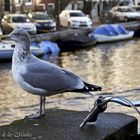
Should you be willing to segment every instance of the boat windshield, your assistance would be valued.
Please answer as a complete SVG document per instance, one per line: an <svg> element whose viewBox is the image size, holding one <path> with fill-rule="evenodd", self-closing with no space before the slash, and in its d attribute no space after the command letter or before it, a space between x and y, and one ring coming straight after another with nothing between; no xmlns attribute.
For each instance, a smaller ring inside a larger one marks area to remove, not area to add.
<svg viewBox="0 0 140 140"><path fill-rule="evenodd" d="M97 28L93 31L93 34L99 34L111 36L116 35L124 34L128 34L128 32L124 27L123 25L115 24L110 24L106 25L102 25Z"/></svg>

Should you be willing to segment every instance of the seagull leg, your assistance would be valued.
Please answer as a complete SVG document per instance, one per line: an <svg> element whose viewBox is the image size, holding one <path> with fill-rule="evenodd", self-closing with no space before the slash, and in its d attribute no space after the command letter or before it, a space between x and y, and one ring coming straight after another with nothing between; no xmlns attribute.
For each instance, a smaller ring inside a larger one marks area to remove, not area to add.
<svg viewBox="0 0 140 140"><path fill-rule="evenodd" d="M39 109L40 113L39 111L39 117L43 116L42 115L42 110L43 100L43 96L40 96L40 111Z"/></svg>
<svg viewBox="0 0 140 140"><path fill-rule="evenodd" d="M27 116L29 119L38 119L42 117L43 116L45 116L45 103L46 97L44 96L40 96L40 109L38 113L36 114L34 114Z"/></svg>
<svg viewBox="0 0 140 140"><path fill-rule="evenodd" d="M44 96L42 96L42 116L45 116L45 105L46 97Z"/></svg>

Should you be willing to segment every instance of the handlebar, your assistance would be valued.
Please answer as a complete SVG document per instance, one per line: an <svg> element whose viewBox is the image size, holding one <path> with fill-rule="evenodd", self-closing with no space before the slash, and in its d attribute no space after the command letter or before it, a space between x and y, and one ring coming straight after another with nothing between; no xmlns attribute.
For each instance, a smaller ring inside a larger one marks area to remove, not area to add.
<svg viewBox="0 0 140 140"><path fill-rule="evenodd" d="M83 128L87 122L95 122L97 119L98 115L106 110L107 106L105 103L103 106L102 101L102 99L98 98L95 103L93 108L90 112L88 116L86 117L82 123L81 122L80 128Z"/></svg>
<svg viewBox="0 0 140 140"><path fill-rule="evenodd" d="M107 109L107 103L112 102L117 103L124 106L131 107L140 115L140 111L135 107L140 107L140 101L130 101L127 99L123 97L108 96L104 97L103 96L99 96L97 100L95 101L94 106L90 112L80 125L80 128L82 128L89 122L95 122L97 119L99 114L103 112Z"/></svg>

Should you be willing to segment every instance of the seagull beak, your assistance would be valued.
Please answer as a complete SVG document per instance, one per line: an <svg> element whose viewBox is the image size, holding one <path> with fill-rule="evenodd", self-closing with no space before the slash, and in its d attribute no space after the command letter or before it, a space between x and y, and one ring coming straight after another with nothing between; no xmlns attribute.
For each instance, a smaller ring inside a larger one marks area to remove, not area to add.
<svg viewBox="0 0 140 140"><path fill-rule="evenodd" d="M3 40L9 40L10 39L10 35L1 35L0 37L0 41Z"/></svg>

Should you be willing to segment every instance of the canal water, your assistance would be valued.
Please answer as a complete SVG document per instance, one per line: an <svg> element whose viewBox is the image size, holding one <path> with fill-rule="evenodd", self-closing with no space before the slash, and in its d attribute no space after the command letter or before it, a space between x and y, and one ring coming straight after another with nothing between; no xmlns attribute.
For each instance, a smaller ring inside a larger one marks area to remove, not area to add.
<svg viewBox="0 0 140 140"><path fill-rule="evenodd" d="M84 80L90 83L96 84L102 86L103 90L100 92L95 92L95 97L90 97L92 96L79 93L70 93L61 94L53 96L47 98L46 108L52 108L72 110L85 111L89 111L93 106L95 99L100 95L112 95L121 96L125 97L130 100L140 100L140 39L136 39L114 43L100 44L87 49L80 50L73 52L65 52L60 54L60 56L45 56L41 59L47 60L69 70L80 76ZM11 123L15 120L23 119L27 115L38 112L39 99L38 97L25 92L15 84L11 74L11 62L0 62L0 126ZM121 112L126 114L136 116L140 123L140 116L131 108L124 107L113 103L109 103L108 106L107 112ZM140 125L139 127L139 133L140 131Z"/></svg>

